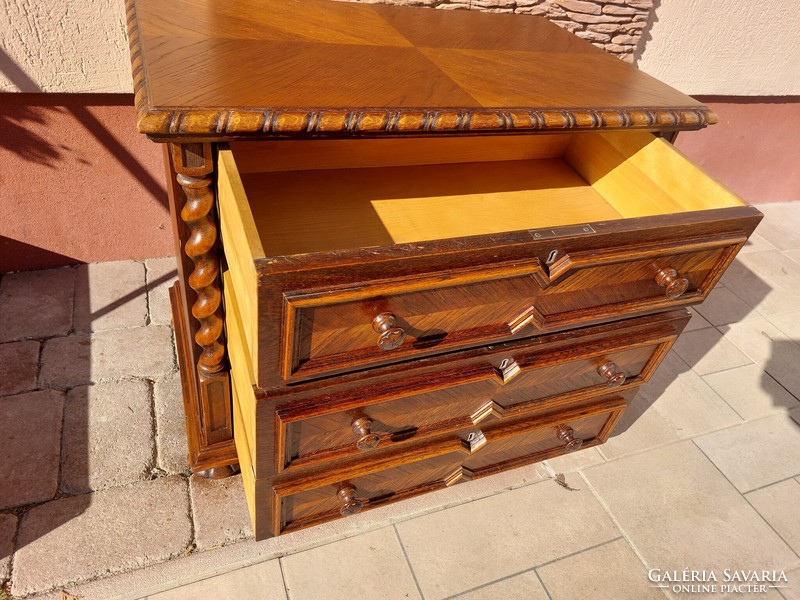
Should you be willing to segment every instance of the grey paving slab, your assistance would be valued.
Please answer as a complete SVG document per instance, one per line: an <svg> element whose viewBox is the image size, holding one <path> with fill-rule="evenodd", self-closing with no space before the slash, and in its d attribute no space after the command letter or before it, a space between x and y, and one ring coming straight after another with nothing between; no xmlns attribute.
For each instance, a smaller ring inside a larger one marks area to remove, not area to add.
<svg viewBox="0 0 800 600"><path fill-rule="evenodd" d="M800 264L800 250L793 250L789 251L784 251L783 254L799 264Z"/></svg>
<svg viewBox="0 0 800 600"><path fill-rule="evenodd" d="M701 375L749 364L753 361L719 332L715 329L703 329L694 331L686 332L680 336L672 349L696 372Z"/></svg>
<svg viewBox="0 0 800 600"><path fill-rule="evenodd" d="M800 266L780 252L774 251L751 253L741 256L728 267L720 282L728 289L763 316L769 316L797 310L796 297L797 299L796 284L792 279L784 280L780 277L777 281L770 278L771 269L763 270L760 265L765 259L776 258L782 263L790 265L791 271L795 271Z"/></svg>
<svg viewBox="0 0 800 600"><path fill-rule="evenodd" d="M147 322L147 305L144 264L133 260L124 260L80 265L77 269L74 322L76 331L84 332L144 326Z"/></svg>
<svg viewBox="0 0 800 600"><path fill-rule="evenodd" d="M784 600L800 600L800 569L796 569L785 573L788 582L781 584L780 594Z"/></svg>
<svg viewBox="0 0 800 600"><path fill-rule="evenodd" d="M756 318L761 316L758 312L727 288L721 287L713 290L705 300L701 304L696 307L696 311L702 315L706 321L716 326L729 323L742 321L747 319Z"/></svg>
<svg viewBox="0 0 800 600"><path fill-rule="evenodd" d="M582 472L615 520L628 540L649 568L680 570L687 568L717 569L721 573L723 569L782 569L797 566L800 560L692 441L688 440L587 468Z"/></svg>
<svg viewBox="0 0 800 600"><path fill-rule="evenodd" d="M796 553L800 554L800 518L798 518L798 507L800 507L800 482L796 479L789 479L746 494L746 498L750 503ZM796 583L800 584L800 579Z"/></svg>
<svg viewBox="0 0 800 600"><path fill-rule="evenodd" d="M795 294L800 293L800 265L778 250L772 250L741 255L738 260L746 267L773 286Z"/></svg>
<svg viewBox="0 0 800 600"><path fill-rule="evenodd" d="M425 599L444 598L529 569L543 563L615 538L619 533L600 504L584 485L579 491L569 491L551 480L479 500L404 522L396 525L412 567Z"/></svg>
<svg viewBox="0 0 800 600"><path fill-rule="evenodd" d="M777 286L767 279L764 275L749 267L737 259L728 268L720 281L719 285L723 285L762 315L770 316L794 310L795 297L791 292Z"/></svg>
<svg viewBox="0 0 800 600"><path fill-rule="evenodd" d="M539 464L539 470L545 477L551 477L553 473L570 473L604 461L606 459L600 453L597 448L588 448L550 459Z"/></svg>
<svg viewBox="0 0 800 600"><path fill-rule="evenodd" d="M663 599L663 593L658 589L653 587L647 576L647 569L623 538L561 559L538 568L537 571L552 599L584 598L616 600L632 600Z"/></svg>
<svg viewBox="0 0 800 600"><path fill-rule="evenodd" d="M741 419L722 398L674 352L669 352L659 368L649 382L640 388L638 394L631 403L606 444L598 449L606 457L610 459L642 451L684 438L726 427L739 423Z"/></svg>
<svg viewBox="0 0 800 600"><path fill-rule="evenodd" d="M744 322L736 323L720 327L726 338L736 345L739 349L750 357L754 363L758 365L796 397L800 397L800 371L797 367L800 363L800 344L797 343L766 319L754 319Z"/></svg>
<svg viewBox="0 0 800 600"><path fill-rule="evenodd" d="M154 385L154 392L156 428L157 463L158 467L169 473L182 473L188 471L188 447L180 377L177 371L156 381Z"/></svg>
<svg viewBox="0 0 800 600"><path fill-rule="evenodd" d="M0 584L9 579L11 572L11 558L14 546L14 538L16 533L17 523L17 517L12 514L0 514Z"/></svg>
<svg viewBox="0 0 800 600"><path fill-rule="evenodd" d="M800 249L800 209L797 202L790 202L786 203L770 203L757 206L765 216L758 228L758 234L779 249L784 250Z"/></svg>
<svg viewBox="0 0 800 600"><path fill-rule="evenodd" d="M3 442L0 446L0 509L24 505L51 499L57 492L64 393L53 390L44 390L0 398L0 428L3 432Z"/></svg>
<svg viewBox="0 0 800 600"><path fill-rule="evenodd" d="M287 598L285 590L279 560L274 560L260 563L224 574L164 592L149 596L147 600L283 600Z"/></svg>
<svg viewBox="0 0 800 600"><path fill-rule="evenodd" d="M740 492L744 493L800 474L800 426L787 415L778 414L696 438L695 442L699 447Z"/></svg>
<svg viewBox="0 0 800 600"><path fill-rule="evenodd" d="M526 572L497 581L467 592L454 596L459 600L550 600L534 570Z"/></svg>
<svg viewBox="0 0 800 600"><path fill-rule="evenodd" d="M800 342L800 310L767 317L768 321L774 325L790 339L796 342ZM798 305L800 305L800 299L798 299Z"/></svg>
<svg viewBox="0 0 800 600"><path fill-rule="evenodd" d="M653 406L671 423L678 437L689 437L705 432L723 428L741 422L741 419L721 397L692 369L675 353L670 352L649 382L639 390L640 395L652 402Z"/></svg>
<svg viewBox="0 0 800 600"><path fill-rule="evenodd" d="M71 494L78 494L148 479L154 462L154 448L153 419L149 383L140 380L100 383L89 386L78 386L68 392L64 410L64 423L62 449L62 471L61 490Z"/></svg>
<svg viewBox="0 0 800 600"><path fill-rule="evenodd" d="M27 512L20 522L12 583L12 594L23 596L58 588L69 584L145 566L183 554L191 541L187 483L177 475L79 496L65 497L36 507Z"/></svg>
<svg viewBox="0 0 800 600"><path fill-rule="evenodd" d="M211 480L197 476L190 477L190 492L192 501L195 529L195 541L199 549L206 549L232 543L252 536L250 517L241 475L218 480Z"/></svg>
<svg viewBox="0 0 800 600"><path fill-rule="evenodd" d="M30 338L41 338L67 334L72 328L75 271L73 267L47 270L14 273L4 275L0 284L0 342Z"/></svg>
<svg viewBox="0 0 800 600"><path fill-rule="evenodd" d="M348 600L361 597L390 600L397 598L420 598L411 572L405 559L402 548L393 527L387 527L286 557L281 559L288 596L294 600L317 600L323 596L327 600Z"/></svg>
<svg viewBox="0 0 800 600"><path fill-rule="evenodd" d="M606 458L610 460L634 453L640 452L674 442L681 439L674 425L654 405L655 400L639 392L629 404L606 443L598 447L598 451Z"/></svg>
<svg viewBox="0 0 800 600"><path fill-rule="evenodd" d="M752 364L721 372L709 374L703 377L704 381L718 394L745 420L752 420L778 412L782 412L795 408L800 408L800 402L757 365Z"/></svg>
<svg viewBox="0 0 800 600"><path fill-rule="evenodd" d="M689 323L685 326L684 332L692 331L705 328L712 327L712 325L699 313L692 307L687 307L688 311L690 312L691 316Z"/></svg>
<svg viewBox="0 0 800 600"><path fill-rule="evenodd" d="M172 257L145 259L149 314L151 323L169 325L172 317L169 296L169 289L177 278L176 258Z"/></svg>
<svg viewBox="0 0 800 600"><path fill-rule="evenodd" d="M172 330L167 326L151 325L146 327L98 332L91 334L78 334L46 341L42 353L42 364L40 374L40 386L66 388L89 383L134 377L157 378L175 371L176 367L172 341Z"/></svg>
<svg viewBox="0 0 800 600"><path fill-rule="evenodd" d="M740 254L765 251L775 249L775 246L757 232L750 235L750 237L743 247L739 252Z"/></svg>
<svg viewBox="0 0 800 600"><path fill-rule="evenodd" d="M38 341L20 341L0 344L0 396L14 394L35 389L37 377L40 345Z"/></svg>

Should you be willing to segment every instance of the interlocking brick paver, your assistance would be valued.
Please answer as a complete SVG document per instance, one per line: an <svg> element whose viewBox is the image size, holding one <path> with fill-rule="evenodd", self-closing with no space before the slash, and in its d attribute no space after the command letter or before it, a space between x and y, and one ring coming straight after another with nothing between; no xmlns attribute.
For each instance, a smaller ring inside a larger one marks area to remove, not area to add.
<svg viewBox="0 0 800 600"><path fill-rule="evenodd" d="M6 341L30 338L40 338L67 334L72 328L75 268L61 268L41 271L22 272L4 275L0 284L0 341Z"/></svg>
<svg viewBox="0 0 800 600"><path fill-rule="evenodd" d="M175 363L171 328L160 325L100 332L92 334L79 334L49 340L43 345L40 384L44 387L66 388L93 382L134 377L153 378L162 376L175 370Z"/></svg>
<svg viewBox="0 0 800 600"><path fill-rule="evenodd" d="M191 534L186 481L178 475L78 496L65 497L33 508L26 513L20 522L12 582L12 595L27 595L76 582L137 568L183 554L191 541Z"/></svg>
<svg viewBox="0 0 800 600"><path fill-rule="evenodd" d="M120 381L73 388L68 393L64 411L62 474L61 489L67 493L76 494L134 482L148 478L153 465L154 439L152 424L152 411L149 385L144 381Z"/></svg>
<svg viewBox="0 0 800 600"><path fill-rule="evenodd" d="M11 514L0 514L0 583L10 578L11 558L12 555L17 524L17 517Z"/></svg>
<svg viewBox="0 0 800 600"><path fill-rule="evenodd" d="M127 260L80 265L77 270L75 305L75 331L98 331L102 330L144 326L147 318L147 304L145 280L145 266L140 262Z"/></svg>
<svg viewBox="0 0 800 600"><path fill-rule="evenodd" d="M0 509L24 505L50 499L57 492L64 393L54 390L44 390L0 398L0 430L3 434L0 453Z"/></svg>
<svg viewBox="0 0 800 600"><path fill-rule="evenodd" d="M156 429L157 463L160 468L169 473L182 473L188 469L188 448L180 376L177 372L156 381L154 385Z"/></svg>
<svg viewBox="0 0 800 600"><path fill-rule="evenodd" d="M40 344L36 341L23 341L0 344L0 396L18 393L35 389L38 367L39 350Z"/></svg>
<svg viewBox="0 0 800 600"><path fill-rule="evenodd" d="M197 547L203 549L227 544L252 536L250 517L241 476L238 475L219 480L211 480L198 476L191 476L190 481L190 492L192 500L195 525L195 536Z"/></svg>
<svg viewBox="0 0 800 600"><path fill-rule="evenodd" d="M147 259L145 263L147 274L148 302L150 319L152 323L161 324L170 324L172 316L169 295L169 289L177 278L176 257L171 257L163 258Z"/></svg>

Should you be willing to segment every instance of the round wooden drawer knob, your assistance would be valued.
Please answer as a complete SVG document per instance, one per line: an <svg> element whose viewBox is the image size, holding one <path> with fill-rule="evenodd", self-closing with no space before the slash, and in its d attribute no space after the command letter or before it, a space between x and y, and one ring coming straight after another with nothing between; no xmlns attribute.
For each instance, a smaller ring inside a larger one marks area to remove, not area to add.
<svg viewBox="0 0 800 600"><path fill-rule="evenodd" d="M672 299L677 298L683 294L688 289L689 283L688 279L680 276L678 272L673 268L667 267L659 270L655 278L656 283L660 286L664 288L666 297Z"/></svg>
<svg viewBox="0 0 800 600"><path fill-rule="evenodd" d="M562 424L557 427L558 438L566 444L564 448L566 452L572 452L581 448L583 443L582 439L574 437L574 431L571 427Z"/></svg>
<svg viewBox="0 0 800 600"><path fill-rule="evenodd" d="M625 373L621 371L615 363L611 361L609 361L597 368L597 373L607 379L607 388L616 387L622 385L626 379Z"/></svg>
<svg viewBox="0 0 800 600"><path fill-rule="evenodd" d="M342 505L340 509L340 514L345 517L357 514L362 510L364 503L356 497L357 491L355 487L351 485L341 485L337 492L337 497Z"/></svg>
<svg viewBox="0 0 800 600"><path fill-rule="evenodd" d="M366 451L376 448L380 443L380 435L371 432L372 419L365 417L359 417L352 422L351 426L354 433L358 436L360 436L356 444L357 448L362 451Z"/></svg>
<svg viewBox="0 0 800 600"><path fill-rule="evenodd" d="M378 345L381 350L386 351L392 350L401 346L406 337L406 333L404 329L400 327L396 327L396 317L391 313L381 313L374 318L372 322L373 329L380 334L378 341Z"/></svg>

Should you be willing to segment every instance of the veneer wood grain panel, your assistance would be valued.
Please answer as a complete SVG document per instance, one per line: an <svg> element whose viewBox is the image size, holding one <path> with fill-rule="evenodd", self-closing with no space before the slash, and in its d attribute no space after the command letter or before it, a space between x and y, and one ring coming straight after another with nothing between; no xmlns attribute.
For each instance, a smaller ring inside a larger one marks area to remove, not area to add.
<svg viewBox="0 0 800 600"><path fill-rule="evenodd" d="M211 0L182 0L165 4L157 0L127 0L127 13L140 131L156 138L204 135L210 139L227 140L239 135L284 135L420 133L597 128L694 129L716 121L716 115L701 104L543 20L521 15L490 14L473 11L436 11L317 0L231 0L222 3Z"/></svg>

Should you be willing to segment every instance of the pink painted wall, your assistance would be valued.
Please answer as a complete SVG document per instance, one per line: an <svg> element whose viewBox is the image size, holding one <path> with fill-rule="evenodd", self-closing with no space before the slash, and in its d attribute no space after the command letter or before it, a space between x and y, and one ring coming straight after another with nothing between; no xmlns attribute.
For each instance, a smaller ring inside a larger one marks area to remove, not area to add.
<svg viewBox="0 0 800 600"><path fill-rule="evenodd" d="M62 94L16 94L0 94L0 272L109 260L173 255L173 251L160 147L136 132L132 95Z"/></svg>
<svg viewBox="0 0 800 600"><path fill-rule="evenodd" d="M0 272L41 268L86 262L165 256L174 253L168 214L160 147L136 131L132 95L0 94ZM767 99L702 98L720 114L720 123L701 131L680 133L677 147L724 184L753 204L800 199L800 98Z"/></svg>
<svg viewBox="0 0 800 600"><path fill-rule="evenodd" d="M719 97L697 96L698 100L710 106L719 115L719 123L699 131L680 133L674 145L712 176L751 204L800 200L800 97Z"/></svg>

